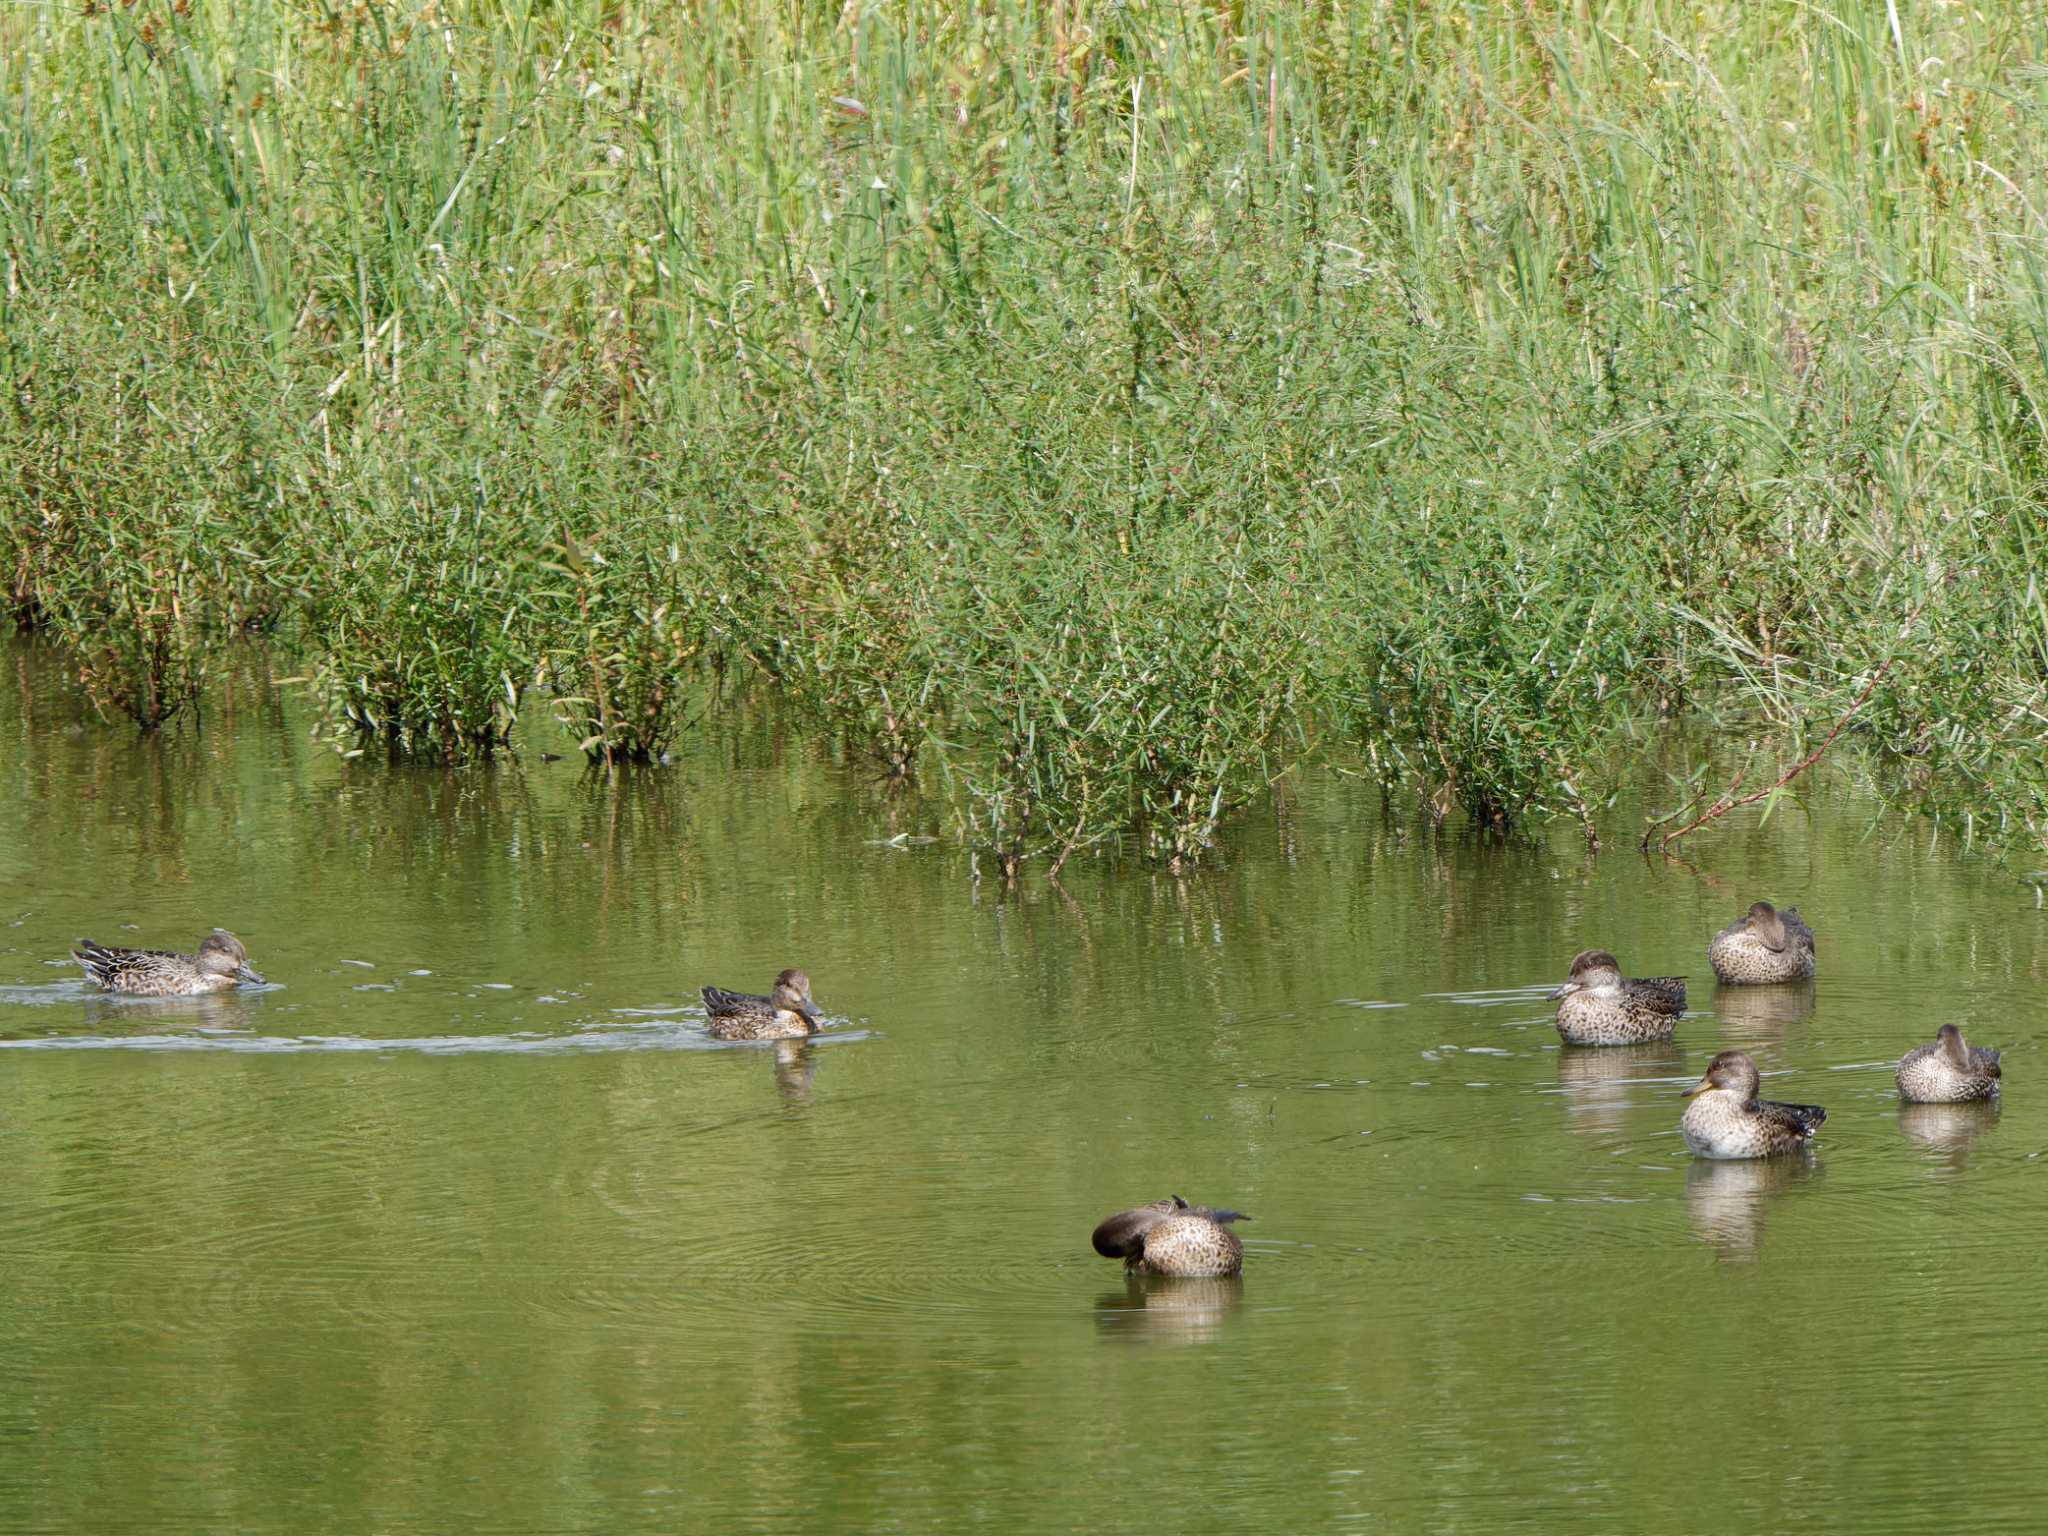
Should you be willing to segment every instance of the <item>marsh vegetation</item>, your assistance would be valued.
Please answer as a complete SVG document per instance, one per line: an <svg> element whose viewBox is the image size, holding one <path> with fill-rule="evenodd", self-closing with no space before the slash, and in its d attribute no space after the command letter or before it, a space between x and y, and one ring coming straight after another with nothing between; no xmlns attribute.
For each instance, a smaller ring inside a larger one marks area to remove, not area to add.
<svg viewBox="0 0 2048 1536"><path fill-rule="evenodd" d="M526 739L616 762L648 759L747 686L769 686L876 771L946 796L961 833L1010 870L1121 842L1181 865L1305 753L1352 754L1427 811L1501 826L1562 813L1598 834L1628 745L1660 718L1708 710L1758 741L1754 788L1834 731L1884 793L2014 847L2040 841L2048 795L2039 760L2048 620L2036 574L2048 463L2048 230L2024 191L2048 146L2041 28L2026 8L1552 6L1104 3L802 7L372 0L344 9L137 0L14 10L0 28L0 575L16 622L51 634L102 713L155 727L190 711L225 640L261 630L321 695L340 743L465 760ZM1679 772L1672 804L1727 787Z"/></svg>

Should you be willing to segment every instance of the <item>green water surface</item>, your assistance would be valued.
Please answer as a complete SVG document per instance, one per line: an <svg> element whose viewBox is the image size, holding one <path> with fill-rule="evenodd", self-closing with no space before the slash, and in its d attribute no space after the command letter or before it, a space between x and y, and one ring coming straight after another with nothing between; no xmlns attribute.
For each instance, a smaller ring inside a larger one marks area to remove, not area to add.
<svg viewBox="0 0 2048 1536"><path fill-rule="evenodd" d="M309 1531L1509 1529L2037 1529L2048 1482L2040 1455L2048 1090L2035 1069L2048 918L2027 886L1919 824L1880 826L1839 788L1719 824L1678 865L1613 850L1590 862L1567 834L1506 846L1391 818L1359 781L1320 773L1237 829L1226 869L1186 879L1083 860L1055 887L978 881L933 804L886 792L762 710L700 725L667 768L607 784L570 759L454 773L337 757L255 663L199 730L152 742L80 715L49 656L15 644L0 665L0 1531ZM1769 1165L1695 1165L1677 1140L1678 1092L1724 1046L1753 1051L1774 1095L1830 1109L1817 1154ZM1087 1245L1101 1215L1170 1193L1250 1211L1242 1284L1137 1289ZM1672 1047L1562 1053L1542 994L1593 944L1638 974L1691 973L1692 1007ZM189 947L215 923L234 929L274 985L207 1002L130 1003L88 994L66 952L75 938ZM1716 990L1705 939L1758 895L1801 906L1820 936L1813 989ZM1901 1113L1890 1064L1947 1020L2006 1052L2007 1103L1983 1113ZM805 965L833 1028L813 1046L718 1045L703 1033L698 985L761 989L787 964Z"/></svg>

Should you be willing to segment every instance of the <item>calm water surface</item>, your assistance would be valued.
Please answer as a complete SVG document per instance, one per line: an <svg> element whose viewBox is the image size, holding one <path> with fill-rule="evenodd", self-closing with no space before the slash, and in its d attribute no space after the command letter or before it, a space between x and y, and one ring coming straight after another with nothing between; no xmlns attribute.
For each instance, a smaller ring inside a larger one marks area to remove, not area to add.
<svg viewBox="0 0 2048 1536"><path fill-rule="evenodd" d="M768 718L687 742L673 767L612 788L568 760L446 775L336 757L251 669L205 730L154 743L81 719L43 655L0 648L0 1530L1198 1530L1257 1520L1271 1527L1920 1530L1967 1507L1971 1529L2036 1528L2048 1481L2040 1456L2048 1082L2038 1051L2048 918L2026 886L1919 827L1872 830L1864 807L1827 793L1698 839L1695 868L1614 852L1588 863L1566 835L1515 848L1422 833L1334 774L1250 821L1230 869L1185 881L1098 866L1006 895L949 842L885 844L945 829L933 808L889 796ZM1695 1165L1677 1140L1678 1093L1722 1047L1754 1052L1775 1095L1830 1108L1816 1155L1768 1165ZM1100 1215L1171 1192L1252 1211L1243 1283L1138 1289L1087 1246ZM1690 972L1693 1008L1672 1047L1561 1053L1543 997L1579 947L1599 944L1637 973ZM120 1003L86 993L66 953L75 937L187 947L216 922L240 933L273 987L200 1003ZM1821 937L1812 990L1716 991L1704 939L1758 894L1802 906ZM1890 1064L1947 1019L2008 1053L2003 1109L1901 1112ZM805 964L834 1029L810 1047L713 1044L695 1000L701 982L760 990L784 964Z"/></svg>

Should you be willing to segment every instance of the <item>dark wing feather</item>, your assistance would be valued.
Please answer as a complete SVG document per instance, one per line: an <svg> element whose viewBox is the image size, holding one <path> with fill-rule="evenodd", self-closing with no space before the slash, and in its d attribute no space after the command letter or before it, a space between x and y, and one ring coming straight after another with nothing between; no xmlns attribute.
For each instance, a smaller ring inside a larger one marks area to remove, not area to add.
<svg viewBox="0 0 2048 1536"><path fill-rule="evenodd" d="M1233 1210L1202 1207L1194 1207L1196 1213L1207 1217L1211 1220L1220 1224L1227 1224L1238 1221L1248 1221L1253 1219L1249 1214Z"/></svg>
<svg viewBox="0 0 2048 1536"><path fill-rule="evenodd" d="M1686 990L1683 977L1628 979L1625 984L1625 991L1655 1012L1672 1015L1683 1014L1686 1001Z"/></svg>
<svg viewBox="0 0 2048 1536"><path fill-rule="evenodd" d="M1105 1257L1126 1257L1142 1253L1144 1234L1167 1217L1159 1208L1147 1206L1118 1212L1097 1225L1092 1235L1092 1244L1096 1252Z"/></svg>
<svg viewBox="0 0 2048 1536"><path fill-rule="evenodd" d="M1973 1068L1986 1072L1993 1077L2002 1077L2001 1056L1996 1048L1972 1047L1970 1051Z"/></svg>
<svg viewBox="0 0 2048 1536"><path fill-rule="evenodd" d="M755 1011L770 1007L772 1000L766 996L734 993L708 985L702 988L701 994L707 1012L713 1016Z"/></svg>
<svg viewBox="0 0 2048 1536"><path fill-rule="evenodd" d="M106 946L82 937L72 954L92 980L103 985L112 976L133 968L139 963L154 960L179 960L185 958L175 952L160 950L145 950L115 946Z"/></svg>
<svg viewBox="0 0 2048 1536"><path fill-rule="evenodd" d="M73 952L73 957L83 968L89 980L102 985L118 966L118 953L87 938L81 938Z"/></svg>
<svg viewBox="0 0 2048 1536"><path fill-rule="evenodd" d="M82 960L88 957L105 963L120 964L140 958L161 959L176 959L187 958L173 951L144 949L102 945L87 938L82 938L73 956Z"/></svg>
<svg viewBox="0 0 2048 1536"><path fill-rule="evenodd" d="M1809 1137L1827 1120L1827 1112L1823 1107L1766 1101L1761 1101L1757 1107L1768 1118L1789 1126Z"/></svg>

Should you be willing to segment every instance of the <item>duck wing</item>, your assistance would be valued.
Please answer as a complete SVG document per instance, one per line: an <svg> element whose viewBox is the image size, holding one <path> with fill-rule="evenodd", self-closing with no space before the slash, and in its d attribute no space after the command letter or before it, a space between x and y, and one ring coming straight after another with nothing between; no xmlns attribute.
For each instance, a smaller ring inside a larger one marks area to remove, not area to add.
<svg viewBox="0 0 2048 1536"><path fill-rule="evenodd" d="M734 993L706 984L700 991L707 1013L714 1016L773 1011L772 999L766 996Z"/></svg>
<svg viewBox="0 0 2048 1536"><path fill-rule="evenodd" d="M87 938L81 938L72 954L93 982L104 985L113 977L124 972L150 968L159 962L185 959L173 951L147 950L101 945Z"/></svg>
<svg viewBox="0 0 2048 1536"><path fill-rule="evenodd" d="M1995 1078L2002 1077L2001 1058L1998 1049L1981 1047L1970 1047L1971 1068Z"/></svg>
<svg viewBox="0 0 2048 1536"><path fill-rule="evenodd" d="M1820 1106L1801 1105L1769 1101L1760 1101L1757 1108L1764 1117L1794 1130L1802 1137L1811 1136L1827 1120L1827 1111Z"/></svg>
<svg viewBox="0 0 2048 1536"><path fill-rule="evenodd" d="M1624 981L1624 989L1630 997L1655 1012L1676 1016L1683 1013L1686 1001L1685 977L1664 977L1660 978L1632 978Z"/></svg>

